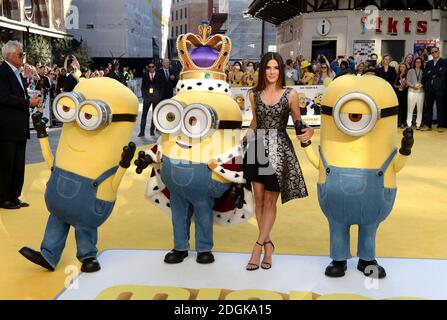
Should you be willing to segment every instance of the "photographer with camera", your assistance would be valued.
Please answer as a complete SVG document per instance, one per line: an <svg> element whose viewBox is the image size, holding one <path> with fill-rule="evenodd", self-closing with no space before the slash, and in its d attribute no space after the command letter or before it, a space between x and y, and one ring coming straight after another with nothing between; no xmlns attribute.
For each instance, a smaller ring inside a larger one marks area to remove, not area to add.
<svg viewBox="0 0 447 320"><path fill-rule="evenodd" d="M70 54L66 56L64 63L64 69L67 70L66 78L64 80L63 88L63 92L71 92L78 83L81 75L80 69L80 65L76 57L75 56Z"/></svg>

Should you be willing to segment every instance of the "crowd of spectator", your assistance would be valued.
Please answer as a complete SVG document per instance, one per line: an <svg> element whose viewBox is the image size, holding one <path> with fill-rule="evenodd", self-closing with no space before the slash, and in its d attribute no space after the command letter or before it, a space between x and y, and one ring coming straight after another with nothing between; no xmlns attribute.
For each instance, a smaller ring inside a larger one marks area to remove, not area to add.
<svg viewBox="0 0 447 320"><path fill-rule="evenodd" d="M347 74L361 76L367 74L373 74L386 80L395 90L399 103L399 109L398 124L400 128L415 126L417 130L431 131L434 106L436 104L438 131L442 133L447 125L445 108L447 104L445 100L447 61L440 57L439 47L420 49L414 54L408 54L400 61L393 60L392 55L386 54L380 57L375 52L366 57L362 57L358 53L354 56L339 56L331 61L325 55L319 55L313 60L306 60L303 55L297 56L295 60L289 59L285 61L285 78L287 86L306 85L323 85L327 87L336 77ZM233 62L226 70L228 83L233 87L250 87L256 85L258 77L258 63L247 60ZM416 108L416 116L414 120L414 112Z"/></svg>

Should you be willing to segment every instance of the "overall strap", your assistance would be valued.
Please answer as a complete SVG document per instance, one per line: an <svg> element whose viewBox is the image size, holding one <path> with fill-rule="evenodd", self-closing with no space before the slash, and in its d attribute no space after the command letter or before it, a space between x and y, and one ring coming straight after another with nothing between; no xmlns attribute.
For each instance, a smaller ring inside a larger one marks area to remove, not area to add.
<svg viewBox="0 0 447 320"><path fill-rule="evenodd" d="M115 174L118 169L118 166L116 166L109 169L102 174L94 181L93 182L93 186L96 187L100 185L103 182L114 174Z"/></svg>
<svg viewBox="0 0 447 320"><path fill-rule="evenodd" d="M52 171L54 171L54 169L56 166L56 156L57 152L54 154L53 163L50 169Z"/></svg>
<svg viewBox="0 0 447 320"><path fill-rule="evenodd" d="M320 156L324 166L324 169L328 169L329 167L328 163L322 151L321 145L320 147L319 145L319 150Z"/></svg>
<svg viewBox="0 0 447 320"><path fill-rule="evenodd" d="M397 153L397 149L396 147L388 157L384 163L379 170L377 174L380 176L383 176L384 172L386 172L386 171L391 163L391 162Z"/></svg>

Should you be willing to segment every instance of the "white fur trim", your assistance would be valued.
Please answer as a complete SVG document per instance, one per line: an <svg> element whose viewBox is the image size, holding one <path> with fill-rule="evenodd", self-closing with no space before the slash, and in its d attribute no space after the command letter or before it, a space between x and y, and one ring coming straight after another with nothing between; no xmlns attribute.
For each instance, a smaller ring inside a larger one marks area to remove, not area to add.
<svg viewBox="0 0 447 320"><path fill-rule="evenodd" d="M185 80L180 80L176 87L176 94L190 91L201 91L206 92L221 93L231 95L230 85L226 82L221 80L207 79L189 79Z"/></svg>
<svg viewBox="0 0 447 320"><path fill-rule="evenodd" d="M213 171L220 176L229 181L236 183L240 183L244 184L246 183L246 179L244 179L242 171L233 171L226 169L225 168L221 166L217 166Z"/></svg>
<svg viewBox="0 0 447 320"><path fill-rule="evenodd" d="M147 154L151 157L154 162L157 162L156 155L151 149L150 149L146 151L146 155Z"/></svg>
<svg viewBox="0 0 447 320"><path fill-rule="evenodd" d="M223 213L214 211L214 224L225 226L232 226L241 224L246 222L255 214L254 207L254 200L252 192L244 187L244 199L245 203L242 209L234 208L236 209Z"/></svg>
<svg viewBox="0 0 447 320"><path fill-rule="evenodd" d="M254 214L254 200L252 192L244 187L244 205L242 209L236 209L226 212L213 211L214 219L214 224L224 226L232 226L244 223L250 219ZM155 176L149 178L146 189L145 198L171 217L172 216L169 199L161 192L165 187L156 168L155 167L160 165L154 165ZM194 215L192 220L194 221Z"/></svg>
<svg viewBox="0 0 447 320"><path fill-rule="evenodd" d="M233 158L241 156L240 157L244 156L243 155L243 149L242 145L237 145L234 149L227 151L224 153L218 156L217 159L215 159L219 165L221 165L230 162Z"/></svg>

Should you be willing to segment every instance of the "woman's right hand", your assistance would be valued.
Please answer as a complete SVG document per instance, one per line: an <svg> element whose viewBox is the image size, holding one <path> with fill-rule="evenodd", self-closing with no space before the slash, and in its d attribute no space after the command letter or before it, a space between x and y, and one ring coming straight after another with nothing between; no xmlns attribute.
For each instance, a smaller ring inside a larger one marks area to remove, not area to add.
<svg viewBox="0 0 447 320"><path fill-rule="evenodd" d="M301 143L305 143L309 141L310 141L314 134L314 129L311 127L307 127L302 130L303 132L303 134L297 136L297 137Z"/></svg>

